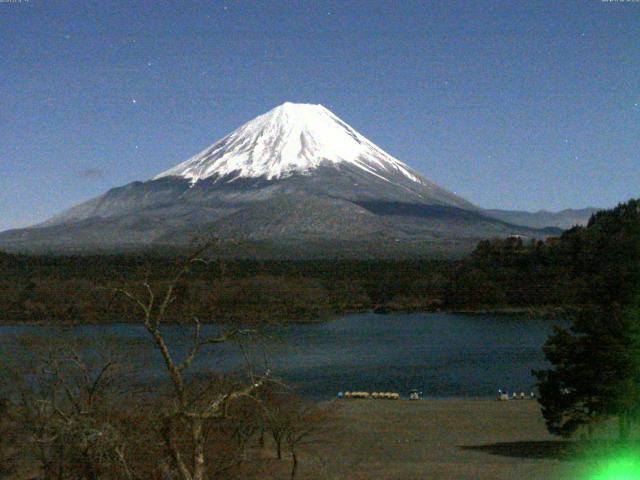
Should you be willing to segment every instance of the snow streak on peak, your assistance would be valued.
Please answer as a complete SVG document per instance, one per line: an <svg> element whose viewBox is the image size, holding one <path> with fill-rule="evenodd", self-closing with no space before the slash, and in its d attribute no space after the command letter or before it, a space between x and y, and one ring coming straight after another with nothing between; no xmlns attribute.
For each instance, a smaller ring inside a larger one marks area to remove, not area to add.
<svg viewBox="0 0 640 480"><path fill-rule="evenodd" d="M309 174L321 165L350 164L388 182L387 174L401 175L414 182L424 184L423 180L407 166L388 154L361 135L322 105L299 104L287 102L248 122L213 145L182 163L156 176L155 179L170 176L186 177L193 183L211 177L231 182L239 178L263 177L269 180L284 178L296 173Z"/></svg>

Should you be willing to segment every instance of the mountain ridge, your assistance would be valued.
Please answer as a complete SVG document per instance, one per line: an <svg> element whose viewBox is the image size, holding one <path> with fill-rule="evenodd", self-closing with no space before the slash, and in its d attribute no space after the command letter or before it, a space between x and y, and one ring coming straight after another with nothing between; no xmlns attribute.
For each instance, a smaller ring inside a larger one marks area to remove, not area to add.
<svg viewBox="0 0 640 480"><path fill-rule="evenodd" d="M431 181L381 149L323 106L285 103L251 120L197 154L148 180L113 188L101 195L73 207L34 227L0 233L0 245L14 249L32 246L54 249L95 245L116 249L121 245L149 246L158 243L184 243L191 232L209 231L224 238L239 238L257 242L284 242L290 244L315 242L337 244L344 242L401 246L411 249L418 245L470 245L483 238L513 234L542 238L559 231L521 227L492 216L470 202Z"/></svg>
<svg viewBox="0 0 640 480"><path fill-rule="evenodd" d="M553 227L567 229L577 225L582 226L586 225L592 215L598 211L603 210L593 207L588 207L580 209L565 209L558 211L538 210L532 212L519 210L485 209L483 210L487 215L509 223L535 228Z"/></svg>

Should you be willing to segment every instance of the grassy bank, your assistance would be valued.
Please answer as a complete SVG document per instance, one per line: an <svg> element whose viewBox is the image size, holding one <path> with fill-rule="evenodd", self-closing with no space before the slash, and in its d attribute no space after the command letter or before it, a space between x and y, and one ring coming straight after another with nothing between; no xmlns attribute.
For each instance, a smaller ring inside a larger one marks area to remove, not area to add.
<svg viewBox="0 0 640 480"><path fill-rule="evenodd" d="M337 402L335 428L326 442L307 448L300 475L310 479L333 478L397 480L425 479L488 480L531 480L535 479L558 480L592 478L619 449L608 439L615 438L615 431L608 432L606 426L595 441L589 443L561 439L547 433L538 402L529 400L501 402L488 399L466 400L455 399L451 400L394 401L376 400L348 400Z"/></svg>

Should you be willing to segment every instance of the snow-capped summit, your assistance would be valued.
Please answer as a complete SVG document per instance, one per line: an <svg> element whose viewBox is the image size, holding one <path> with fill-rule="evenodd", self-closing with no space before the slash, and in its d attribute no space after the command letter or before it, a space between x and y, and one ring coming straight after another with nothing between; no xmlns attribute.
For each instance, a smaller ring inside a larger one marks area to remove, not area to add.
<svg viewBox="0 0 640 480"><path fill-rule="evenodd" d="M391 182L393 177L399 174L416 183L423 184L423 180L407 166L372 143L322 105L300 104L287 102L246 123L211 146L180 164L156 176L155 179L171 176L187 178L193 183L212 177L228 183L240 178L253 178L262 177L268 180L284 178L296 173L307 174L322 165L350 164L383 180Z"/></svg>

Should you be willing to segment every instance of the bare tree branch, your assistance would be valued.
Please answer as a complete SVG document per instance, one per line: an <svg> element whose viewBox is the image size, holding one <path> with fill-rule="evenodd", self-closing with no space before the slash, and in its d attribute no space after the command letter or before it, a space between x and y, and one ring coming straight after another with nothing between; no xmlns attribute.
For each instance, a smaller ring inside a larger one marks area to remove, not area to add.
<svg viewBox="0 0 640 480"><path fill-rule="evenodd" d="M161 300L156 309L156 297L150 284L146 280L142 285L148 294L146 302L127 289L115 289L120 293L139 306L144 314L142 323L161 353L168 373L173 385L177 401L172 412L167 414L163 422L162 434L165 445L181 480L204 480L206 468L205 447L205 422L211 419L225 418L229 403L244 397L259 401L254 394L264 385L271 380L269 371L262 377L256 379L250 369L251 384L228 393L215 395L205 390L200 395L214 396L206 401L200 400L187 391L183 374L193 363L201 349L208 345L219 344L238 338L248 338L257 332L251 329L231 328L217 336L202 339L202 326L199 318L193 317L193 335L189 349L183 360L179 364L175 359L160 328L170 306L177 298L176 291L181 281L197 263L210 263L202 255L219 242L214 238L196 249L182 261L163 292L160 296ZM191 457L188 463L182 455L180 442L177 441L175 430L177 425L182 425L189 429L191 437ZM224 262L220 260L222 274L225 269Z"/></svg>

